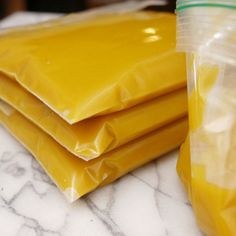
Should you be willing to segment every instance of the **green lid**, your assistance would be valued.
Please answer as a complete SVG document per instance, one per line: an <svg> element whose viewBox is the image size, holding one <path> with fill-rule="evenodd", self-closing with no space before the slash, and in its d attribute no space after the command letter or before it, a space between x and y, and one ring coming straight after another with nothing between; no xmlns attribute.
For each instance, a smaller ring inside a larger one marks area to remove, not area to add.
<svg viewBox="0 0 236 236"><path fill-rule="evenodd" d="M188 8L199 7L214 7L225 8L232 9L236 10L236 0L224 0L226 1L218 0L177 0L177 4L176 11L181 11Z"/></svg>

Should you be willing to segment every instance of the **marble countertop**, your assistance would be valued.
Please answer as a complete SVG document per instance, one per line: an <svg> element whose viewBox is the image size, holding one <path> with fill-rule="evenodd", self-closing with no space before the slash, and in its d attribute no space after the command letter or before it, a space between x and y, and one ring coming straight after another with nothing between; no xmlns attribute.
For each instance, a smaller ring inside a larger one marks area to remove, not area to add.
<svg viewBox="0 0 236 236"><path fill-rule="evenodd" d="M192 210L182 186L177 176L175 168L178 152L175 151L134 171L115 182L92 193L72 204L67 203L63 196L34 159L11 135L0 126L0 235L3 236L145 236L202 236L196 225ZM0 22L0 27L7 27L19 24L32 23L56 16L52 14L40 14L19 12Z"/></svg>

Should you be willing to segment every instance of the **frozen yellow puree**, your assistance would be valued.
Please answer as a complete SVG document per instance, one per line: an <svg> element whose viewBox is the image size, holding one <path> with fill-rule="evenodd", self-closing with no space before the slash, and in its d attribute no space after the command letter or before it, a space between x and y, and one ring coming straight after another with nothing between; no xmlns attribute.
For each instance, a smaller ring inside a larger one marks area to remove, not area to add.
<svg viewBox="0 0 236 236"><path fill-rule="evenodd" d="M182 119L163 127L110 152L100 157L90 161L85 161L78 158L71 154L48 135L12 108L1 101L0 106L0 122L30 151L41 164L46 171L65 195L70 202L74 201L85 194L97 188L102 185L107 184L111 182L130 171L179 146L183 141L187 131L188 123L186 118Z"/></svg>
<svg viewBox="0 0 236 236"><path fill-rule="evenodd" d="M68 124L39 100L31 94L25 90L16 82L0 74L0 98L9 104L42 129L73 154L82 158L85 160L89 160L99 156L104 153L120 146L130 141L156 129L174 121L182 117L187 117L187 99L186 88L175 91L171 93L159 97L125 110L103 116L91 118L77 123L73 125ZM174 109L170 109L171 105Z"/></svg>
<svg viewBox="0 0 236 236"><path fill-rule="evenodd" d="M235 82L235 78L231 82L229 78L225 83L221 81L222 76L230 77L227 71L223 71L218 65L213 64L203 63L197 67L196 72L195 89L190 93L189 106L190 141L188 137L181 150L177 168L179 174L184 184L188 191L197 219L199 225L208 236L236 236L236 138L236 112L235 93L233 93Z"/></svg>
<svg viewBox="0 0 236 236"><path fill-rule="evenodd" d="M122 14L106 14L98 16L88 17L82 20L75 15L65 17L58 20L34 26L25 27L0 33L0 71L19 82L25 88L41 100L69 123L74 123L96 115L106 114L126 108L166 93L186 86L185 57L183 53L175 53L176 17L172 14L140 11Z"/></svg>

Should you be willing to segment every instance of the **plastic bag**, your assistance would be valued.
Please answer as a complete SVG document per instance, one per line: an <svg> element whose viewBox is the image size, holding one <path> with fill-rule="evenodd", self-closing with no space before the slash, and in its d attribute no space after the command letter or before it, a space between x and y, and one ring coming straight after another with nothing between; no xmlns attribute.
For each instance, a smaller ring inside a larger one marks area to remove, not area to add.
<svg viewBox="0 0 236 236"><path fill-rule="evenodd" d="M35 124L41 128L69 151L75 155L85 160L92 159L119 146L178 119L187 115L187 100L186 89L182 89L135 106L131 108L108 115L99 117L92 118L77 123L73 125L68 124L39 100L20 86L14 81L10 80L4 76L0 74L0 98L12 106ZM169 109L170 106L174 106L175 109ZM126 128L132 126L132 130Z"/></svg>
<svg viewBox="0 0 236 236"><path fill-rule="evenodd" d="M189 194L200 228L209 236L236 236L236 230L236 119L236 5L236 1L217 1L204 0L200 1L178 1L177 6L178 23L177 28L177 34L178 46L180 50L187 52L188 81L189 97L189 120L190 126L189 137L181 149L179 161L177 168L180 176L189 192Z"/></svg>
<svg viewBox="0 0 236 236"><path fill-rule="evenodd" d="M37 25L11 30L4 30L0 35L0 71L19 82L22 86L41 100L64 119L71 124L96 115L106 114L127 108L174 90L185 87L186 83L185 70L185 54L175 52L175 28L176 19L173 14L141 11L137 12L90 15L81 18L80 14L69 16Z"/></svg>
<svg viewBox="0 0 236 236"><path fill-rule="evenodd" d="M85 194L100 186L111 182L128 172L179 146L183 141L187 131L188 124L187 119L181 119L171 124L133 141L100 157L90 161L84 161L76 157L71 154L48 135L5 103L1 101L0 106L0 121L37 159L41 164L47 173L65 195L70 202L74 201Z"/></svg>

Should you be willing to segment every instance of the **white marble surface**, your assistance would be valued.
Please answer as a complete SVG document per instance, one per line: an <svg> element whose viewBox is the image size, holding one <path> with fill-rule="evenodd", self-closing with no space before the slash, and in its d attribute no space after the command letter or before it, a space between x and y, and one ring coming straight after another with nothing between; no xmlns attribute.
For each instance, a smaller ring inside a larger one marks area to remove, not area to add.
<svg viewBox="0 0 236 236"><path fill-rule="evenodd" d="M23 147L0 126L0 235L3 236L202 236L195 223L194 216L192 210L175 170L177 155L177 151L171 153L129 174L112 184L90 194L73 204L69 204L33 158ZM12 26L16 24L35 22L39 20L43 20L54 15L40 15L32 13L18 13L0 23L0 26Z"/></svg>

